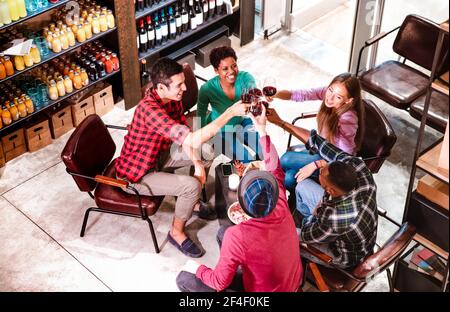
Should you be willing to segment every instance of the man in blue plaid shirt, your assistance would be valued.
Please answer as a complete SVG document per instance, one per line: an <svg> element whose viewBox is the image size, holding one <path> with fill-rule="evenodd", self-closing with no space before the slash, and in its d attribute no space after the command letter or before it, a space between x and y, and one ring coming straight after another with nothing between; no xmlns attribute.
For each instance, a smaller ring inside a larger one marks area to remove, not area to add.
<svg viewBox="0 0 450 312"><path fill-rule="evenodd" d="M363 258L372 253L376 239L378 217L377 212L376 191L377 187L370 171L366 166L363 160L346 153L329 143L314 130L310 131L294 126L282 120L274 110L269 110L269 121L288 131L304 142L311 153L319 153L323 160L316 161L316 167L320 169L319 182L324 191L323 197L316 207L311 218L306 221L300 231L300 241L306 243L321 244L319 249L333 257L333 263L344 268L352 267L360 263ZM302 257L310 258L306 252L302 252Z"/></svg>

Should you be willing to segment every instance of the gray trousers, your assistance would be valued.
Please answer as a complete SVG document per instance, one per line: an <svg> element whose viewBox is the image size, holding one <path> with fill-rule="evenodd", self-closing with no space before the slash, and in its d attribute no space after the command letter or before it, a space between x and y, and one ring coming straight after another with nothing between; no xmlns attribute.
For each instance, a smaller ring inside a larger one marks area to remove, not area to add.
<svg viewBox="0 0 450 312"><path fill-rule="evenodd" d="M184 221L189 220L192 215L193 208L200 198L202 190L200 182L194 177L185 175L175 174L174 170L185 167L193 166L192 162L184 152L181 146L173 144L171 149L161 155L159 159L158 169L145 175L139 182L132 186L138 190L140 194L150 196L163 196L168 195L177 197L175 208L175 216ZM207 175L214 158L214 154L209 145L203 143L202 150L202 162L205 167Z"/></svg>

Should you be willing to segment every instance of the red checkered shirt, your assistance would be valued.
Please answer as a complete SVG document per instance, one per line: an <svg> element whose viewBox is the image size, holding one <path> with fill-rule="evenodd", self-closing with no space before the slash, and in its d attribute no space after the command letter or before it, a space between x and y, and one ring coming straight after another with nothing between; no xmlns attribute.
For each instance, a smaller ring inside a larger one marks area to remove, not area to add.
<svg viewBox="0 0 450 312"><path fill-rule="evenodd" d="M158 160L159 155L169 149L173 141L181 146L190 130L186 123L186 119L183 113L183 107L181 101L171 101L165 104L154 89L148 91L146 95L141 101L136 108L133 119L127 134L124 139L124 144L115 165L117 178L124 178L133 183L137 182L151 170L157 168Z"/></svg>

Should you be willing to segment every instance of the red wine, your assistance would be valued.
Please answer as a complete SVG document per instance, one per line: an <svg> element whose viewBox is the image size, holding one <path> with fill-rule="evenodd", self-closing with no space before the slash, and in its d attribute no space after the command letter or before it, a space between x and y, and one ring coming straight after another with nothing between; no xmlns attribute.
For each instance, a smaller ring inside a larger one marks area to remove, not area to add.
<svg viewBox="0 0 450 312"><path fill-rule="evenodd" d="M245 93L241 95L241 99L243 103L248 104L252 103L253 99L253 96L252 95L248 93Z"/></svg>
<svg viewBox="0 0 450 312"><path fill-rule="evenodd" d="M258 116L262 114L262 106L258 103L256 104L251 106L249 111L255 116Z"/></svg>
<svg viewBox="0 0 450 312"><path fill-rule="evenodd" d="M274 87L268 86L263 88L263 94L268 97L272 97L273 96L277 93L277 89Z"/></svg>
<svg viewBox="0 0 450 312"><path fill-rule="evenodd" d="M248 93L251 95L256 96L262 96L263 94L261 90L257 88L252 88L254 89L250 89Z"/></svg>
<svg viewBox="0 0 450 312"><path fill-rule="evenodd" d="M261 100L256 103L259 105L264 105L266 109L266 111L269 107L269 103L268 102L264 100Z"/></svg>

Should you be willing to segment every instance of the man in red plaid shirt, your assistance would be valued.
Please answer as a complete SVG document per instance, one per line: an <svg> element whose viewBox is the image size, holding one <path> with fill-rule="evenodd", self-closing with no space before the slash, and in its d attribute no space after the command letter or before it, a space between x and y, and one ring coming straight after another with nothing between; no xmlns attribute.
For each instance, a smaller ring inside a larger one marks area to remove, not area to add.
<svg viewBox="0 0 450 312"><path fill-rule="evenodd" d="M132 182L141 194L156 196L168 195L177 197L174 217L171 230L168 234L168 240L181 251L185 254L192 257L201 257L204 253L184 232L185 224L190 218L193 212L197 211L200 217L211 219L211 208L207 208L200 200L201 190L206 181L205 163L208 168L212 162L212 157L207 161L202 161L200 153L204 143L211 139L232 117L245 115L249 106L238 101L216 120L203 128L193 133L187 125L181 101L183 94L186 90L185 79L182 66L173 60L162 58L154 65L151 71L151 77L153 86L136 108L135 113L119 157L116 162L117 177ZM174 174L175 169L193 165L195 169L194 177Z"/></svg>

